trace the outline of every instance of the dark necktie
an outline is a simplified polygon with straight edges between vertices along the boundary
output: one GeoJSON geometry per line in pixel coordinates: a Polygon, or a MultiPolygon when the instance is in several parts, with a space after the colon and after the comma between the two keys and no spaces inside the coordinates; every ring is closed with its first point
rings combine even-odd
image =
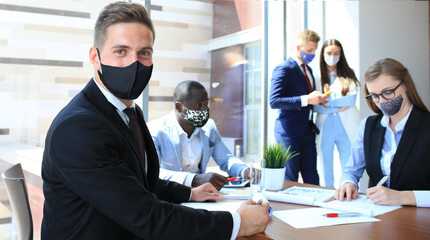
{"type": "Polygon", "coordinates": [[[142,134],[139,126],[136,112],[134,108],[126,108],[125,110],[124,108],[124,113],[128,116],[129,120],[129,126],[132,133],[138,144],[140,152],[142,156],[142,159],[146,160],[145,159],[145,152],[142,134]]]}
{"type": "Polygon", "coordinates": [[[301,65],[304,71],[305,78],[306,78],[309,90],[309,92],[312,92],[312,87],[309,77],[308,77],[305,64],[304,63],[302,64],[301,65]]]}

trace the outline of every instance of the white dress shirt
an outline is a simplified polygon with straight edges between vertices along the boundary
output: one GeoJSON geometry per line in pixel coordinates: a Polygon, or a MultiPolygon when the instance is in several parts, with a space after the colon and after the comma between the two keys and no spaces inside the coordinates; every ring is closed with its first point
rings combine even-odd
{"type": "MultiPolygon", "coordinates": [[[[201,128],[195,128],[189,139],[186,132],[181,127],[177,121],[176,123],[176,127],[180,137],[182,153],[182,170],[188,172],[184,182],[185,185],[191,186],[194,178],[196,174],[200,172],[199,165],[203,155],[203,144],[200,137],[201,132],[201,128]]],[[[241,221],[240,214],[236,212],[231,212],[233,220],[233,228],[231,240],[235,240],[240,229],[240,225],[241,221]]]]}
{"type": "MultiPolygon", "coordinates": [[[[403,133],[404,128],[411,112],[412,106],[407,114],[395,127],[395,131],[394,133],[389,123],[389,117],[384,114],[381,120],[381,125],[386,128],[383,146],[381,151],[381,155],[380,164],[382,172],[384,176],[390,176],[391,170],[391,164],[397,149],[399,143],[403,133]]],[[[389,188],[390,185],[390,178],[386,183],[389,188]]]]}
{"type": "Polygon", "coordinates": [[[192,186],[192,181],[196,174],[200,173],[200,169],[199,167],[203,154],[203,144],[201,140],[200,133],[201,132],[199,128],[195,128],[189,139],[186,132],[181,127],[177,121],[176,123],[176,127],[179,134],[181,144],[182,154],[182,171],[188,172],[188,173],[184,180],[183,184],[190,186],[192,186]]]}
{"type": "MultiPolygon", "coordinates": [[[[365,128],[365,124],[368,118],[365,118],[361,123],[351,147],[351,155],[349,160],[343,170],[341,179],[340,181],[341,185],[345,183],[350,182],[358,186],[358,182],[362,175],[365,168],[365,164],[363,140],[365,128]]],[[[390,176],[391,171],[390,166],[403,133],[404,128],[412,109],[412,106],[408,113],[395,127],[396,132],[394,133],[389,125],[389,117],[384,115],[381,120],[381,125],[386,128],[383,146],[381,152],[381,169],[384,176],[390,176]]],[[[430,207],[430,190],[419,191],[417,190],[413,190],[416,200],[417,207],[430,207]]],[[[391,183],[388,179],[387,186],[391,183]]]]}
{"type": "MultiPolygon", "coordinates": [[[[301,98],[301,106],[304,107],[308,106],[308,95],[302,95],[301,98]]],[[[293,60],[295,60],[301,71],[304,75],[304,71],[302,66],[300,66],[304,63],[301,60],[296,57],[292,57],[293,60]]],[[[306,72],[308,77],[310,81],[310,83],[313,89],[313,78],[311,73],[305,63],[306,72]]]]}

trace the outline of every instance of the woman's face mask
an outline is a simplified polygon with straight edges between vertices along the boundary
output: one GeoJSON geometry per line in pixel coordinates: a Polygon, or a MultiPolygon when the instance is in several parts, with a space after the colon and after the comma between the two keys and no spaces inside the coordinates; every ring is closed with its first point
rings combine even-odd
{"type": "Polygon", "coordinates": [[[324,55],[324,59],[327,65],[332,66],[336,65],[339,61],[340,60],[340,56],[332,56],[324,55]]]}
{"type": "Polygon", "coordinates": [[[379,105],[380,110],[382,111],[384,115],[390,116],[394,115],[399,112],[403,102],[403,98],[402,95],[400,95],[391,100],[386,102],[381,102],[379,105]]]}

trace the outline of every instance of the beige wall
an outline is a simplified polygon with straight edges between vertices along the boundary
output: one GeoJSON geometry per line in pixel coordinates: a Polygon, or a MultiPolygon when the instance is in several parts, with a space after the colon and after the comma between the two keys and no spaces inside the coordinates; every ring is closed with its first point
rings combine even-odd
{"type": "MultiPolygon", "coordinates": [[[[93,69],[88,57],[88,51],[92,44],[94,24],[101,9],[111,1],[105,0],[59,0],[55,1],[15,0],[5,0],[0,2],[0,108],[2,112],[0,120],[0,142],[17,142],[39,146],[43,146],[46,133],[54,117],[85,85],[93,75],[93,69]]],[[[189,1],[185,4],[181,1],[170,1],[152,0],[151,5],[151,16],[154,22],[156,34],[153,77],[149,85],[149,120],[159,117],[169,112],[173,106],[171,100],[174,87],[181,81],[190,79],[200,81],[208,88],[210,79],[210,55],[207,49],[207,42],[212,36],[212,3],[189,1]]],[[[134,1],[144,5],[144,1],[134,1]]]]}
{"type": "Polygon", "coordinates": [[[53,118],[58,112],[88,81],[92,75],[92,67],[88,59],[88,51],[92,43],[92,35],[95,19],[102,7],[110,1],[103,0],[90,1],[78,0],[36,1],[30,0],[5,0],[0,3],[0,106],[2,113],[0,120],[0,129],[9,129],[9,135],[0,135],[0,141],[17,141],[38,146],[44,141],[45,134],[53,118]]]}
{"type": "Polygon", "coordinates": [[[202,83],[208,90],[210,79],[210,53],[207,48],[207,43],[212,37],[212,22],[213,8],[212,3],[201,2],[197,1],[187,1],[187,5],[180,1],[173,1],[153,0],[151,3],[151,17],[155,25],[156,37],[154,48],[154,72],[151,80],[149,84],[149,110],[148,119],[151,120],[166,114],[173,109],[172,97],[174,88],[179,82],[186,80],[196,80],[202,83]]]}

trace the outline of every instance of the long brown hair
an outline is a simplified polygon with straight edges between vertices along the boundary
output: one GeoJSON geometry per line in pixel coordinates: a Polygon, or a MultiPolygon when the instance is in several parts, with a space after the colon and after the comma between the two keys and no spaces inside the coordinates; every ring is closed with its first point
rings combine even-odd
{"type": "MultiPolygon", "coordinates": [[[[369,82],[384,74],[391,76],[396,79],[403,82],[406,88],[406,95],[413,105],[425,112],[429,112],[427,108],[424,104],[419,96],[412,78],[409,73],[407,68],[402,65],[401,63],[394,59],[389,58],[385,58],[378,61],[371,65],[367,70],[364,75],[365,79],[365,83],[369,82]]],[[[382,114],[381,110],[377,106],[373,101],[366,98],[367,103],[370,108],[374,112],[378,114],[382,114]]],[[[370,93],[365,85],[364,91],[366,96],[370,93]]]]}
{"type": "Polygon", "coordinates": [[[338,40],[334,39],[330,39],[325,41],[322,47],[320,58],[321,85],[323,92],[327,92],[329,90],[330,82],[326,64],[324,58],[324,54],[325,48],[331,45],[335,45],[339,47],[341,51],[339,62],[337,64],[336,69],[336,73],[339,79],[341,86],[341,92],[342,96],[346,96],[349,91],[349,87],[352,81],[357,87],[361,86],[355,75],[354,71],[350,68],[348,64],[341,44],[338,40]]]}

